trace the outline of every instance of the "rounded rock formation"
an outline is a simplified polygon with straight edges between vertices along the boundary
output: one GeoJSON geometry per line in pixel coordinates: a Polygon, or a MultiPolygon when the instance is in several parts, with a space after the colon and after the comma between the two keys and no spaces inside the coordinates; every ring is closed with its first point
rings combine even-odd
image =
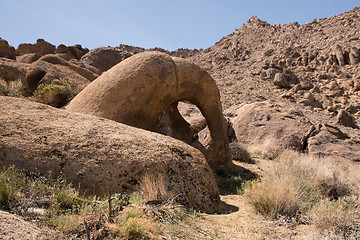
{"type": "Polygon", "coordinates": [[[213,169],[221,171],[228,168],[232,165],[227,134],[227,124],[223,115],[219,91],[214,81],[208,73],[193,63],[180,58],[172,58],[166,54],[158,52],[144,52],[128,58],[101,75],[75,97],[65,108],[69,110],[93,115],[109,119],[129,125],[174,137],[194,146],[203,152],[213,169]],[[209,138],[204,146],[198,142],[196,132],[182,117],[177,108],[178,101],[188,101],[197,106],[205,117],[211,133],[209,138]]]}

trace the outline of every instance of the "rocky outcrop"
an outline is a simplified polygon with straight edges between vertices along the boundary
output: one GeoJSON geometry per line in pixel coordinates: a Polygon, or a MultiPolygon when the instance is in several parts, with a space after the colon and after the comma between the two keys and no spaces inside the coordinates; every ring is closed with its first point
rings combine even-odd
{"type": "Polygon", "coordinates": [[[85,48],[81,48],[83,47],[79,44],[72,46],[66,46],[63,44],[62,44],[56,47],[55,54],[61,57],[66,60],[75,59],[79,60],[82,56],[89,52],[89,49],[85,48]]]}
{"type": "Polygon", "coordinates": [[[94,49],[88,53],[84,55],[81,59],[82,62],[95,67],[101,71],[102,72],[106,71],[115,65],[127,58],[133,55],[129,53],[120,49],[111,47],[100,47],[94,49]]]}
{"type": "Polygon", "coordinates": [[[19,55],[22,55],[30,53],[37,53],[42,56],[43,55],[49,54],[53,54],[55,51],[55,46],[48,42],[43,39],[38,39],[36,43],[34,44],[27,43],[21,44],[18,46],[17,51],[19,55]]]}
{"type": "Polygon", "coordinates": [[[337,158],[340,158],[356,162],[360,162],[360,141],[355,139],[350,138],[347,134],[343,133],[339,128],[329,125],[328,126],[324,125],[321,129],[319,133],[309,138],[308,143],[308,150],[309,154],[310,154],[322,157],[329,156],[337,158]]]}
{"type": "Polygon", "coordinates": [[[226,131],[227,125],[223,116],[219,93],[215,82],[207,72],[190,62],[180,58],[172,58],[166,54],[158,52],[145,52],[134,55],[104,73],[87,87],[65,107],[69,110],[89,114],[114,120],[125,124],[168,135],[181,140],[196,147],[204,153],[210,165],[217,170],[225,170],[232,166],[226,131]],[[188,101],[199,107],[205,117],[211,133],[204,147],[197,141],[196,132],[181,116],[177,108],[178,101],[188,101]]]}
{"type": "Polygon", "coordinates": [[[28,68],[29,64],[24,63],[15,61],[15,60],[4,58],[0,58],[0,79],[3,79],[8,82],[11,81],[15,81],[21,79],[19,80],[25,81],[25,77],[27,68],[28,68]]]}
{"type": "Polygon", "coordinates": [[[76,95],[93,80],[99,75],[87,69],[67,61],[53,54],[49,54],[42,57],[35,62],[31,64],[27,70],[26,75],[26,80],[27,88],[31,93],[35,91],[39,84],[50,84],[53,80],[58,79],[69,81],[72,90],[71,94],[71,98],[76,95]]]}
{"type": "Polygon", "coordinates": [[[250,104],[244,104],[232,107],[225,111],[225,116],[228,117],[231,124],[235,132],[236,140],[245,146],[249,149],[266,153],[277,154],[286,149],[292,149],[298,151],[302,151],[306,149],[307,145],[307,139],[310,135],[314,127],[303,114],[299,109],[290,109],[284,104],[265,101],[266,102],[258,102],[250,104]]]}
{"type": "Polygon", "coordinates": [[[218,189],[213,173],[202,153],[190,146],[173,138],[132,127],[106,119],[58,109],[45,105],[15,98],[5,97],[0,97],[0,103],[2,107],[0,111],[0,165],[14,165],[19,168],[46,174],[50,172],[55,176],[63,173],[67,180],[80,187],[82,191],[99,195],[138,191],[142,192],[146,200],[165,200],[172,197],[185,206],[204,211],[215,212],[220,202],[218,189]]]}
{"type": "Polygon", "coordinates": [[[27,63],[30,64],[38,60],[41,56],[39,53],[27,53],[29,54],[25,54],[17,57],[16,60],[19,62],[27,63]]]}
{"type": "Polygon", "coordinates": [[[15,59],[16,57],[16,52],[15,48],[9,45],[7,41],[1,38],[0,39],[0,57],[12,59],[15,59]]]}

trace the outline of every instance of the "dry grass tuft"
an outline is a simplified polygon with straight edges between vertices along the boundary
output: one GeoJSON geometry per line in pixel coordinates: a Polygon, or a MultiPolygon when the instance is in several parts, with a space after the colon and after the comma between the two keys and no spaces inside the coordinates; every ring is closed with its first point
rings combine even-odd
{"type": "Polygon", "coordinates": [[[248,163],[254,163],[253,159],[252,159],[250,154],[245,147],[244,147],[238,142],[233,142],[229,144],[229,146],[231,151],[232,159],[236,161],[248,163]]]}
{"type": "Polygon", "coordinates": [[[317,158],[289,151],[281,155],[277,160],[277,164],[273,171],[259,180],[253,181],[244,191],[249,201],[258,212],[271,219],[277,219],[286,218],[294,222],[301,223],[314,224],[323,231],[331,231],[337,234],[351,231],[360,234],[359,223],[360,219],[359,194],[359,187],[358,180],[351,177],[358,168],[337,160],[329,158],[317,158]]]}
{"type": "Polygon", "coordinates": [[[6,96],[23,98],[24,96],[25,87],[24,86],[21,80],[13,81],[8,82],[2,79],[0,79],[0,96],[6,96]]]}

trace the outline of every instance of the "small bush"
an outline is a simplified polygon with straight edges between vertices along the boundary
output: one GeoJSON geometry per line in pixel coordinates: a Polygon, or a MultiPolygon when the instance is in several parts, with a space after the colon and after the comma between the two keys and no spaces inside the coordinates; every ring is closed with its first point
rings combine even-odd
{"type": "Polygon", "coordinates": [[[35,100],[40,102],[46,104],[56,107],[61,107],[65,105],[68,101],[70,97],[71,93],[71,91],[70,82],[66,80],[60,79],[55,79],[49,84],[40,84],[34,92],[33,95],[35,100]]]}
{"type": "Polygon", "coordinates": [[[250,163],[254,163],[254,162],[251,157],[250,153],[248,152],[246,148],[245,148],[237,142],[233,142],[229,144],[230,149],[232,157],[233,160],[241,162],[250,163]]]}
{"type": "Polygon", "coordinates": [[[337,200],[331,201],[324,199],[316,204],[304,217],[304,220],[309,223],[314,224],[320,229],[324,231],[329,231],[341,236],[349,240],[351,236],[360,235],[360,203],[359,199],[347,197],[344,197],[337,200]]]}
{"type": "Polygon", "coordinates": [[[0,80],[0,96],[6,96],[15,97],[24,98],[24,92],[25,88],[21,80],[6,82],[5,80],[1,79],[0,80]]]}

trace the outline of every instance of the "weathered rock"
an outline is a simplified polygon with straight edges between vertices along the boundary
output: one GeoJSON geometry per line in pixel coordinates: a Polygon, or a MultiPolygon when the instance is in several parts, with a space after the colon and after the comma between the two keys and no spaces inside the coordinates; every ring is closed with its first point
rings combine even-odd
{"type": "Polygon", "coordinates": [[[336,115],[336,120],[337,124],[339,124],[348,127],[353,127],[353,129],[356,125],[355,124],[355,118],[350,114],[344,110],[343,109],[339,111],[337,117],[336,115]]]}
{"type": "Polygon", "coordinates": [[[287,78],[285,74],[281,73],[276,73],[274,77],[274,85],[281,88],[290,88],[290,85],[287,78]]]}
{"type": "Polygon", "coordinates": [[[13,81],[21,79],[19,80],[25,81],[25,77],[26,71],[29,65],[29,64],[18,62],[14,60],[5,58],[0,58],[0,79],[4,79],[6,81],[13,81]]]}
{"type": "Polygon", "coordinates": [[[22,218],[16,215],[0,210],[0,238],[4,240],[23,239],[33,239],[44,240],[55,239],[61,236],[56,236],[56,232],[45,227],[40,228],[34,223],[26,221],[22,218]]]}
{"type": "Polygon", "coordinates": [[[324,130],[328,131],[330,133],[338,138],[343,139],[349,138],[349,136],[343,132],[337,127],[333,125],[329,124],[323,124],[324,130]]]}
{"type": "Polygon", "coordinates": [[[289,89],[290,88],[294,85],[298,83],[298,80],[294,73],[290,71],[287,70],[282,73],[276,73],[274,79],[274,85],[281,88],[285,88],[289,89]]]}
{"type": "Polygon", "coordinates": [[[314,86],[310,80],[306,79],[300,81],[300,86],[301,84],[302,89],[307,90],[309,90],[313,88],[314,86]]]}
{"type": "Polygon", "coordinates": [[[277,154],[286,149],[291,149],[299,151],[304,150],[309,133],[313,126],[302,114],[300,111],[288,109],[285,105],[275,104],[266,101],[262,102],[257,102],[249,104],[244,104],[226,109],[225,114],[229,119],[235,131],[236,137],[238,141],[249,149],[260,150],[277,154]]]}
{"type": "Polygon", "coordinates": [[[344,66],[345,64],[344,54],[341,47],[338,45],[337,45],[334,50],[338,63],[340,66],[344,66]]]}
{"type": "Polygon", "coordinates": [[[66,60],[75,59],[79,60],[82,56],[89,52],[89,51],[87,48],[83,49],[81,45],[67,46],[63,45],[65,44],[61,44],[56,48],[55,53],[55,54],[61,57],[66,60]]]}
{"type": "Polygon", "coordinates": [[[321,130],[318,134],[309,138],[308,143],[308,150],[309,154],[310,154],[322,157],[328,156],[342,158],[347,160],[356,161],[356,162],[360,161],[360,141],[350,139],[345,136],[340,138],[336,132],[334,135],[334,129],[330,130],[329,131],[330,127],[326,126],[325,131],[321,130]]]}
{"type": "Polygon", "coordinates": [[[171,136],[181,140],[196,147],[204,153],[210,165],[217,170],[223,170],[232,166],[231,158],[226,131],[227,125],[223,115],[218,89],[214,81],[208,73],[196,65],[181,58],[172,58],[166,54],[158,52],[143,52],[135,55],[120,63],[101,75],[72,100],[65,108],[69,110],[98,116],[113,120],[137,127],[171,136]],[[196,132],[182,117],[177,108],[178,101],[188,101],[196,105],[202,112],[210,129],[211,135],[204,146],[197,141],[196,132]]]}
{"type": "Polygon", "coordinates": [[[0,97],[0,103],[2,107],[0,111],[0,165],[14,165],[18,168],[39,172],[44,175],[50,172],[55,176],[63,173],[67,180],[87,193],[93,193],[99,195],[138,191],[143,192],[145,200],[164,200],[173,197],[185,206],[204,211],[213,212],[217,210],[220,202],[219,193],[213,173],[202,153],[196,149],[176,139],[129,126],[109,120],[93,116],[57,109],[46,105],[9,97],[0,97]]]}
{"type": "Polygon", "coordinates": [[[41,56],[39,53],[29,53],[27,54],[23,54],[25,55],[18,56],[16,60],[20,62],[26,63],[30,64],[38,60],[41,56]]]}
{"type": "Polygon", "coordinates": [[[50,54],[42,57],[38,60],[29,66],[26,73],[26,81],[28,89],[31,93],[36,90],[37,86],[40,84],[49,84],[55,79],[61,79],[69,81],[72,89],[71,97],[73,97],[79,93],[83,88],[98,76],[98,75],[93,72],[64,60],[63,59],[52,54],[50,54]]]}
{"type": "Polygon", "coordinates": [[[9,45],[7,41],[1,38],[0,39],[0,57],[12,59],[15,59],[16,57],[16,52],[15,48],[9,45]]]}
{"type": "Polygon", "coordinates": [[[350,64],[354,65],[360,62],[360,55],[359,51],[360,52],[357,48],[353,47],[352,46],[351,51],[349,55],[349,58],[350,64]]]}
{"type": "Polygon", "coordinates": [[[89,52],[83,56],[82,55],[81,61],[87,64],[95,67],[101,71],[102,72],[106,71],[120,62],[132,55],[127,52],[125,52],[117,48],[107,47],[99,47],[101,48],[96,48],[89,52]]]}
{"type": "Polygon", "coordinates": [[[40,55],[53,54],[55,51],[55,46],[46,41],[42,39],[38,39],[36,43],[34,44],[30,44],[28,43],[24,44],[20,44],[17,49],[19,55],[22,55],[30,53],[37,53],[40,55]]]}

